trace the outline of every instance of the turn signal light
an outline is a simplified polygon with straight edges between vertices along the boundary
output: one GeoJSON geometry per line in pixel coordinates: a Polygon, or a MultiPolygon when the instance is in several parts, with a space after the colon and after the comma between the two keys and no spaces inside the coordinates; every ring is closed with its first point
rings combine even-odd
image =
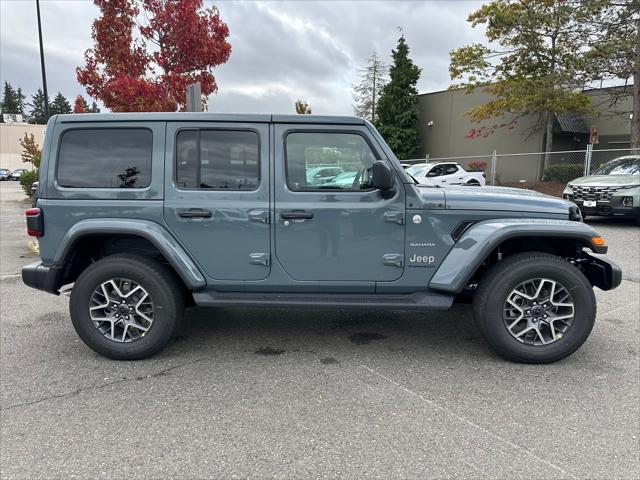
{"type": "Polygon", "coordinates": [[[597,237],[592,237],[591,240],[592,244],[598,246],[605,246],[606,244],[606,243],[603,237],[595,236],[597,237]]]}

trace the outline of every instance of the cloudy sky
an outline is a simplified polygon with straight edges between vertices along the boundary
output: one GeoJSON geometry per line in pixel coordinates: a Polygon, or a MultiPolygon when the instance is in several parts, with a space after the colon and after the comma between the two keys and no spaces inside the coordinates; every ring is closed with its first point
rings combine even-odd
{"type": "MultiPolygon", "coordinates": [[[[352,114],[351,86],[358,81],[358,71],[372,51],[377,51],[387,63],[399,36],[398,27],[402,27],[414,61],[423,71],[417,88],[421,93],[445,89],[449,85],[448,54],[451,49],[483,39],[483,31],[471,28],[466,22],[467,15],[480,6],[481,2],[460,0],[371,2],[367,1],[282,2],[204,1],[208,5],[215,4],[230,29],[231,56],[228,62],[215,70],[219,86],[219,93],[209,99],[209,111],[217,112],[293,113],[295,98],[307,99],[316,114],[352,114]]],[[[52,98],[58,90],[71,100],[78,94],[86,94],[75,78],[75,68],[82,62],[84,50],[91,47],[91,22],[99,12],[90,0],[41,0],[41,9],[49,94],[52,98]]],[[[0,0],[0,82],[8,81],[31,95],[41,85],[37,31],[35,0],[0,0]]]]}

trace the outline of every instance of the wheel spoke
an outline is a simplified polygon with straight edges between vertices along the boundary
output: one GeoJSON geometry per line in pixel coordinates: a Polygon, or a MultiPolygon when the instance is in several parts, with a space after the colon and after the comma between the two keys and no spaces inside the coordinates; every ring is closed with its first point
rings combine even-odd
{"type": "Polygon", "coordinates": [[[533,329],[536,333],[538,337],[543,345],[547,343],[544,338],[538,327],[533,328],[533,329]]]}
{"type": "Polygon", "coordinates": [[[131,322],[130,325],[131,326],[143,332],[147,332],[150,329],[151,325],[148,326],[150,327],[145,327],[141,325],[136,322],[131,322]]]}
{"type": "Polygon", "coordinates": [[[534,329],[534,327],[529,327],[524,329],[518,333],[514,335],[517,339],[518,338],[530,331],[534,329]]]}

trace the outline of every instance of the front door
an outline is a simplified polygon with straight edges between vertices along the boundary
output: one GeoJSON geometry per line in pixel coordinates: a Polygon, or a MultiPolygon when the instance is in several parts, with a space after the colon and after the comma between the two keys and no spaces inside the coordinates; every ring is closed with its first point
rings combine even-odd
{"type": "Polygon", "coordinates": [[[404,191],[402,183],[396,177],[396,188],[388,196],[370,186],[370,169],[375,159],[386,159],[379,147],[372,141],[365,126],[336,126],[328,130],[327,126],[275,124],[275,226],[275,253],[278,261],[291,278],[303,281],[358,282],[393,281],[402,276],[404,265],[404,191]],[[325,174],[320,181],[315,176],[317,172],[330,170],[337,175],[328,178],[325,174]]]}
{"type": "Polygon", "coordinates": [[[207,122],[170,122],[167,126],[164,220],[176,237],[180,240],[197,263],[210,278],[222,280],[258,280],[266,278],[270,272],[269,158],[269,124],[230,124],[207,122]]]}

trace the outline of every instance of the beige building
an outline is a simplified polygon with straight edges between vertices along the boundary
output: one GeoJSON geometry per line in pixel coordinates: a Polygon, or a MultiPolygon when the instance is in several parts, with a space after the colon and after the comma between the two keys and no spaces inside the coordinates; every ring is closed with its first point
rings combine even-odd
{"type": "Polygon", "coordinates": [[[21,158],[22,149],[20,145],[20,140],[27,134],[33,134],[37,143],[42,147],[46,125],[34,125],[23,123],[0,123],[0,168],[8,169],[12,171],[18,168],[30,168],[30,164],[24,163],[21,158]]]}
{"type": "MultiPolygon", "coordinates": [[[[539,120],[539,115],[531,114],[519,117],[507,116],[475,124],[464,114],[476,105],[486,102],[492,96],[480,90],[467,95],[463,90],[446,90],[419,95],[420,127],[422,145],[419,154],[422,158],[465,157],[460,163],[467,164],[476,157],[486,161],[495,149],[498,154],[517,154],[544,151],[544,131],[534,128],[539,120]]],[[[583,116],[572,114],[557,115],[554,128],[553,151],[586,150],[589,140],[590,127],[597,127],[599,134],[599,143],[594,146],[594,150],[630,148],[630,129],[631,95],[624,97],[613,107],[606,90],[589,90],[584,93],[592,97],[592,103],[598,114],[591,116],[583,116]]],[[[504,181],[534,180],[540,176],[544,159],[543,155],[528,155],[501,163],[501,174],[504,181]]],[[[603,151],[599,158],[607,156],[603,151]]],[[[618,155],[612,152],[611,158],[618,155]]],[[[573,154],[577,158],[581,154],[573,154]]]]}

